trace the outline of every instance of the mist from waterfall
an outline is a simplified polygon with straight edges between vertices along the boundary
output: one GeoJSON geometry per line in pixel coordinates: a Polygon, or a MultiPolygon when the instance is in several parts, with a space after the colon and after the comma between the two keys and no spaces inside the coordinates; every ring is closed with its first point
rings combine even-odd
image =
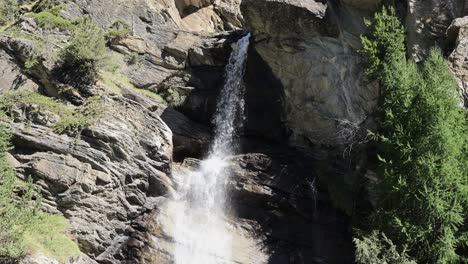
{"type": "Polygon", "coordinates": [[[229,226],[225,220],[226,206],[226,185],[229,175],[227,168],[227,159],[234,154],[236,148],[235,137],[243,122],[244,116],[244,94],[243,77],[245,70],[250,33],[239,40],[233,50],[225,70],[225,82],[218,99],[217,109],[213,119],[215,127],[215,136],[207,158],[200,162],[196,170],[174,175],[177,187],[174,234],[175,243],[174,258],[175,264],[211,264],[230,263],[232,247],[229,226]]]}

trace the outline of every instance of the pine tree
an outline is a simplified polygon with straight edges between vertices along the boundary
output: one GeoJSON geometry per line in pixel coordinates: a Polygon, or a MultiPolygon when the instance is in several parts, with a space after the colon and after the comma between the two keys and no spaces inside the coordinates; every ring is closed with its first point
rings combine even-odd
{"type": "Polygon", "coordinates": [[[383,113],[379,131],[376,136],[380,147],[379,159],[381,160],[381,180],[371,188],[375,211],[371,214],[372,225],[371,229],[381,231],[402,250],[407,247],[409,255],[413,257],[420,263],[460,263],[461,257],[455,250],[465,242],[462,238],[466,236],[461,229],[464,225],[468,208],[468,162],[466,150],[467,140],[467,127],[463,111],[459,106],[456,90],[457,86],[446,63],[438,50],[433,50],[426,62],[422,71],[418,71],[415,64],[407,61],[405,54],[404,31],[393,10],[385,8],[377,14],[373,22],[369,23],[370,31],[369,35],[363,38],[363,54],[367,61],[369,79],[378,79],[383,89],[383,113]]]}
{"type": "Polygon", "coordinates": [[[85,17],[77,26],[68,46],[65,47],[60,54],[61,63],[58,75],[59,79],[63,82],[68,83],[76,87],[83,85],[88,85],[92,84],[96,81],[99,68],[103,65],[106,58],[106,44],[103,30],[93,23],[90,18],[85,17]]]}

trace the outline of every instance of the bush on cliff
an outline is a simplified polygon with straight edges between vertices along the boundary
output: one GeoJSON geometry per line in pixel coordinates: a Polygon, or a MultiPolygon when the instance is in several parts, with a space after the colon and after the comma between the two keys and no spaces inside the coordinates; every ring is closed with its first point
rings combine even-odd
{"type": "Polygon", "coordinates": [[[34,18],[38,26],[44,29],[54,29],[56,28],[60,30],[72,30],[73,25],[72,21],[63,18],[58,15],[53,13],[52,11],[46,10],[47,11],[42,11],[38,13],[33,13],[28,15],[33,18],[34,18]]]}
{"type": "Polygon", "coordinates": [[[129,24],[126,21],[122,20],[116,20],[110,27],[108,31],[105,35],[106,39],[110,41],[115,40],[113,39],[118,39],[127,37],[130,33],[131,28],[129,24]]]}
{"type": "Polygon", "coordinates": [[[4,0],[0,1],[0,26],[8,24],[12,22],[16,18],[18,9],[19,8],[18,1],[16,0],[4,0]]]}
{"type": "Polygon", "coordinates": [[[98,97],[89,97],[81,106],[72,108],[65,105],[51,98],[38,93],[26,90],[17,90],[4,93],[0,98],[0,111],[3,111],[0,115],[0,120],[9,120],[12,112],[16,108],[24,111],[24,117],[26,122],[32,122],[32,116],[38,113],[46,114],[48,111],[59,116],[60,120],[53,124],[53,131],[60,134],[65,133],[77,137],[81,134],[82,130],[92,125],[101,117],[103,112],[101,99],[98,97]],[[35,105],[35,109],[31,110],[31,105],[35,105]]]}
{"type": "Polygon", "coordinates": [[[76,27],[68,46],[63,49],[60,54],[60,66],[58,69],[58,77],[62,82],[70,84],[76,87],[83,85],[93,85],[97,79],[99,69],[104,66],[107,55],[106,44],[103,30],[96,25],[88,18],[84,18],[76,27]]]}
{"type": "MultiPolygon", "coordinates": [[[[408,254],[420,263],[460,263],[465,260],[459,252],[467,244],[466,221],[468,209],[468,176],[467,127],[463,110],[459,106],[456,83],[439,50],[432,50],[421,72],[414,63],[406,59],[404,38],[405,32],[393,10],[385,8],[376,14],[373,21],[368,23],[370,33],[362,38],[363,48],[362,52],[367,62],[367,72],[369,79],[379,81],[383,89],[382,113],[379,131],[374,136],[379,145],[380,174],[382,178],[370,188],[373,205],[373,210],[369,218],[371,224],[359,232],[359,239],[368,241],[374,231],[383,232],[399,251],[408,250],[408,254]]],[[[374,263],[363,260],[361,263],[374,263]]]]}

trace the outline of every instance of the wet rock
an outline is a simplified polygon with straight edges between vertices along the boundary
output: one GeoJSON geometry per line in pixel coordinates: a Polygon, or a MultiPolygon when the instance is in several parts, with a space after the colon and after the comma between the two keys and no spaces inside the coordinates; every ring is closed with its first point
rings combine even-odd
{"type": "Polygon", "coordinates": [[[247,27],[253,31],[253,48],[270,68],[278,82],[277,86],[283,87],[284,98],[282,103],[285,115],[286,126],[291,130],[290,142],[295,145],[305,147],[312,145],[325,145],[338,146],[348,144],[350,139],[343,131],[344,124],[352,124],[356,127],[361,127],[376,107],[379,91],[377,86],[366,82],[361,64],[361,59],[356,50],[359,46],[359,35],[362,31],[362,22],[352,20],[351,14],[345,10],[341,12],[336,11],[329,16],[325,16],[331,7],[319,1],[308,1],[306,5],[295,1],[246,0],[242,2],[241,8],[247,27]]]}
{"type": "Polygon", "coordinates": [[[342,0],[339,2],[341,2],[350,6],[354,7],[358,9],[361,9],[373,11],[377,10],[380,6],[382,2],[381,0],[342,0]]]}
{"type": "Polygon", "coordinates": [[[272,153],[258,154],[252,153],[239,156],[234,159],[230,186],[233,204],[238,219],[236,223],[244,223],[248,226],[249,233],[254,236],[261,236],[262,245],[268,256],[268,263],[350,263],[353,259],[352,247],[349,236],[346,230],[346,218],[332,206],[326,195],[317,189],[316,180],[313,173],[314,169],[310,167],[313,162],[302,154],[297,155],[287,150],[276,151],[272,153]]]}
{"type": "MultiPolygon", "coordinates": [[[[28,256],[23,259],[18,263],[21,264],[59,264],[59,261],[56,260],[52,258],[50,258],[41,254],[37,254],[39,255],[28,256]]],[[[65,264],[97,264],[97,262],[96,262],[87,256],[83,254],[82,255],[75,257],[73,257],[65,262],[65,264]]]]}
{"type": "Polygon", "coordinates": [[[208,148],[211,138],[211,132],[209,128],[191,120],[184,115],[170,108],[166,108],[162,114],[161,117],[168,125],[172,131],[173,135],[173,142],[174,146],[173,153],[175,160],[181,160],[186,157],[200,157],[208,148]]]}
{"type": "MultiPolygon", "coordinates": [[[[351,263],[353,259],[352,243],[347,228],[347,218],[334,208],[326,195],[316,188],[311,161],[300,154],[288,149],[277,149],[269,153],[252,153],[240,155],[232,158],[230,166],[224,170],[230,174],[228,186],[231,204],[228,216],[225,220],[229,227],[232,245],[232,258],[227,260],[220,260],[221,263],[327,263],[351,263]]],[[[178,241],[173,236],[175,227],[175,218],[180,201],[169,199],[160,199],[156,207],[144,223],[146,232],[145,245],[142,249],[139,243],[135,243],[141,263],[172,263],[174,258],[173,254],[175,246],[183,246],[184,241],[178,241]]],[[[197,161],[189,159],[182,164],[175,165],[173,173],[182,173],[186,170],[196,169],[197,161]]]]}

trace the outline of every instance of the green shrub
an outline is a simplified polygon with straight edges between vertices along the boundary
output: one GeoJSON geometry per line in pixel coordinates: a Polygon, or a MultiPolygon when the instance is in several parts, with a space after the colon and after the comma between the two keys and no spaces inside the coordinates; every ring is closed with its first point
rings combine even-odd
{"type": "MultiPolygon", "coordinates": [[[[86,100],[84,104],[79,107],[73,108],[67,106],[54,100],[51,98],[38,93],[25,90],[17,90],[19,91],[6,92],[0,99],[0,109],[8,114],[9,116],[15,105],[21,109],[26,109],[31,105],[37,106],[35,111],[43,113],[46,111],[56,114],[60,117],[60,121],[54,124],[53,130],[57,133],[67,133],[74,136],[78,136],[81,134],[82,130],[92,125],[96,120],[102,116],[102,108],[100,99],[97,97],[91,97],[86,100]]],[[[28,115],[35,114],[33,113],[26,113],[26,119],[31,120],[28,115]]]]}
{"type": "Polygon", "coordinates": [[[368,236],[361,239],[354,238],[353,240],[356,247],[356,259],[355,259],[358,264],[416,264],[416,262],[410,259],[404,249],[401,253],[398,251],[396,246],[392,242],[392,241],[385,236],[385,234],[374,231],[368,236]]]}
{"type": "Polygon", "coordinates": [[[49,10],[55,7],[56,5],[54,0],[40,0],[34,5],[33,10],[35,12],[40,12],[45,10],[49,10]]]}
{"type": "Polygon", "coordinates": [[[77,136],[81,134],[82,130],[90,126],[95,123],[98,118],[101,117],[102,113],[101,100],[97,97],[89,97],[83,105],[75,109],[73,113],[62,116],[61,120],[56,124],[55,123],[54,131],[58,133],[62,133],[66,132],[72,135],[77,136]]]}
{"type": "Polygon", "coordinates": [[[80,255],[80,251],[78,245],[69,237],[69,225],[66,218],[60,215],[51,215],[42,213],[38,215],[37,219],[33,225],[24,232],[24,244],[27,251],[30,254],[40,253],[46,256],[51,257],[57,260],[64,264],[69,258],[80,255]]]}
{"type": "Polygon", "coordinates": [[[32,49],[26,53],[26,58],[24,64],[25,70],[28,71],[29,71],[39,64],[38,54],[37,53],[34,49],[32,49]]]}
{"type": "Polygon", "coordinates": [[[138,65],[142,63],[145,59],[144,55],[141,55],[135,52],[133,52],[128,55],[126,55],[125,60],[125,62],[129,65],[138,65]]]}
{"type": "Polygon", "coordinates": [[[4,0],[0,1],[0,25],[5,25],[10,23],[14,21],[16,18],[18,14],[19,5],[17,0],[4,0]]]}
{"type": "Polygon", "coordinates": [[[58,77],[62,82],[70,84],[76,87],[83,85],[87,85],[94,84],[97,79],[98,70],[104,65],[105,60],[107,57],[106,53],[107,53],[103,31],[88,18],[81,21],[77,26],[71,39],[68,46],[65,47],[59,55],[60,57],[60,66],[58,70],[58,77]]]}
{"type": "Polygon", "coordinates": [[[372,33],[362,37],[361,40],[363,47],[360,52],[366,60],[366,67],[365,67],[367,75],[370,79],[380,79],[384,77],[385,60],[397,63],[406,63],[405,52],[405,46],[401,44],[405,42],[405,31],[399,20],[396,16],[393,8],[388,9],[384,6],[381,12],[375,13],[373,21],[365,19],[368,31],[372,33]]]}
{"type": "Polygon", "coordinates": [[[438,50],[432,50],[422,72],[418,70],[414,63],[407,61],[405,53],[404,32],[393,9],[383,8],[369,25],[369,35],[363,37],[363,53],[367,61],[369,79],[378,79],[383,89],[382,118],[379,131],[374,137],[379,143],[380,174],[383,178],[370,189],[374,210],[370,218],[371,222],[370,230],[382,230],[399,249],[407,248],[410,256],[420,263],[460,263],[462,259],[457,250],[467,244],[466,222],[468,207],[468,182],[467,130],[465,115],[459,105],[456,92],[458,88],[446,63],[438,50]]]}
{"type": "Polygon", "coordinates": [[[117,20],[111,25],[107,33],[106,34],[106,38],[107,40],[111,40],[121,38],[127,37],[130,33],[130,25],[125,21],[121,20],[117,20]]]}
{"type": "Polygon", "coordinates": [[[73,29],[73,25],[72,21],[63,18],[57,14],[54,13],[54,10],[48,10],[38,13],[32,13],[27,15],[31,17],[37,22],[38,26],[44,29],[54,29],[56,28],[62,30],[71,30],[73,29]]]}

